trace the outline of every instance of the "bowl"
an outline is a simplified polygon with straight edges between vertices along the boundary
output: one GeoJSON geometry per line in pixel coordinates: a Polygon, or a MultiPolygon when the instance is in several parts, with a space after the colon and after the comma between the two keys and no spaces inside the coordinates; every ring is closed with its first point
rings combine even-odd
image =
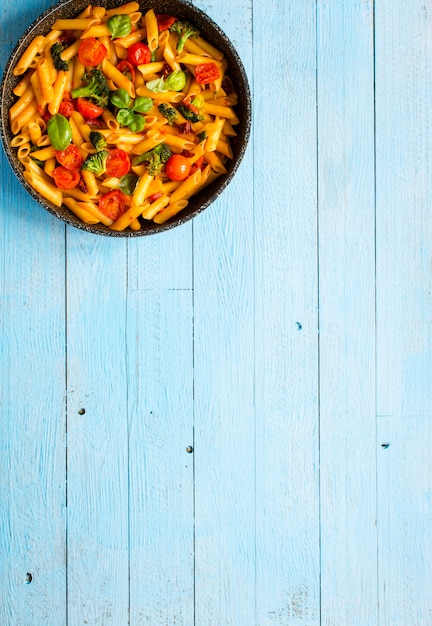
{"type": "MultiPolygon", "coordinates": [[[[88,6],[88,0],[66,0],[58,3],[47,10],[29,26],[18,41],[6,65],[0,88],[0,106],[1,114],[0,133],[5,152],[10,164],[20,183],[35,200],[53,215],[76,228],[96,234],[117,237],[134,237],[158,233],[185,223],[200,213],[219,197],[232,180],[246,151],[251,129],[251,96],[246,72],[239,56],[231,41],[216,23],[200,9],[187,2],[179,0],[164,0],[140,1],[140,9],[143,14],[152,7],[156,13],[170,14],[187,20],[193,23],[207,41],[223,52],[228,64],[227,74],[231,79],[239,96],[235,111],[240,121],[236,128],[237,135],[232,143],[233,158],[228,160],[225,165],[227,172],[220,176],[196,195],[191,197],[186,208],[163,224],[158,224],[145,220],[140,230],[115,231],[100,223],[91,225],[84,223],[65,206],[57,207],[34,190],[24,178],[22,166],[10,144],[12,136],[9,120],[8,111],[17,98],[11,93],[22,76],[16,77],[12,73],[23,52],[35,36],[46,34],[57,19],[75,17],[88,6]]],[[[125,3],[123,0],[95,0],[92,4],[110,9],[125,3]]]]}

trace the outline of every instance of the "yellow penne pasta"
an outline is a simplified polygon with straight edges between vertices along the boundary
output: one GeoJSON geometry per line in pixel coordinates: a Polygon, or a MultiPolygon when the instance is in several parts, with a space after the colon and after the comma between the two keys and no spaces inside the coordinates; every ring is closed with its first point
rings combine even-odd
{"type": "Polygon", "coordinates": [[[223,51],[222,52],[200,36],[190,37],[190,41],[194,43],[206,53],[206,54],[214,59],[221,61],[224,57],[223,51]]]}
{"type": "Polygon", "coordinates": [[[39,147],[43,147],[51,145],[48,135],[44,134],[37,140],[36,145],[39,147]]]}
{"type": "Polygon", "coordinates": [[[128,35],[124,37],[119,38],[115,40],[116,45],[127,49],[129,47],[133,44],[141,41],[146,38],[146,28],[142,28],[135,31],[133,31],[128,35]]]}
{"type": "Polygon", "coordinates": [[[82,201],[78,202],[78,206],[89,212],[93,217],[105,225],[110,226],[113,222],[113,220],[105,215],[94,202],[88,201],[82,201]]]}
{"type": "Polygon", "coordinates": [[[186,137],[178,135],[174,135],[169,133],[165,133],[164,142],[171,147],[177,148],[179,151],[185,150],[189,151],[193,150],[196,144],[192,141],[191,141],[186,137]]]}
{"type": "Polygon", "coordinates": [[[18,146],[17,155],[19,160],[22,162],[23,158],[25,158],[30,152],[30,145],[28,142],[22,144],[18,146]]]}
{"type": "Polygon", "coordinates": [[[164,141],[165,138],[164,135],[158,132],[154,132],[156,133],[149,136],[145,140],[138,144],[134,146],[134,154],[141,155],[147,152],[164,141]]]}
{"type": "Polygon", "coordinates": [[[22,75],[31,65],[35,58],[37,54],[41,52],[44,46],[45,42],[45,37],[41,36],[36,36],[29,45],[19,60],[13,71],[13,75],[16,76],[22,75]]]}
{"type": "Polygon", "coordinates": [[[29,134],[23,132],[23,133],[17,135],[12,138],[10,143],[11,147],[17,147],[21,146],[25,144],[29,144],[29,143],[31,139],[29,134]]]}
{"type": "Polygon", "coordinates": [[[114,15],[127,14],[132,13],[139,10],[140,6],[138,2],[133,1],[124,4],[112,9],[106,10],[106,17],[110,17],[114,15]]]}
{"type": "Polygon", "coordinates": [[[107,109],[105,109],[102,115],[102,118],[110,131],[119,130],[119,124],[116,119],[112,112],[107,109]]]}
{"type": "Polygon", "coordinates": [[[23,165],[25,170],[36,175],[41,178],[47,182],[52,183],[52,180],[47,176],[42,168],[31,158],[30,154],[20,156],[20,160],[23,165]]]}
{"type": "Polygon", "coordinates": [[[137,95],[152,98],[158,97],[156,99],[162,102],[179,103],[184,99],[185,95],[183,92],[168,91],[159,93],[156,93],[150,90],[145,86],[138,87],[136,91],[137,95]]]}
{"type": "Polygon", "coordinates": [[[75,188],[69,189],[67,191],[68,196],[70,196],[80,201],[87,202],[94,202],[98,198],[87,193],[85,193],[78,188],[76,186],[75,188]]]}
{"type": "Polygon", "coordinates": [[[214,171],[221,174],[226,172],[227,171],[224,165],[221,160],[215,152],[209,152],[204,154],[204,158],[206,162],[210,164],[210,165],[214,171]]]}
{"type": "Polygon", "coordinates": [[[16,86],[15,86],[13,90],[13,94],[19,97],[23,95],[29,86],[30,84],[30,80],[31,74],[27,73],[16,86]]]}
{"type": "Polygon", "coordinates": [[[147,33],[147,40],[149,48],[152,52],[156,50],[158,46],[158,26],[154,10],[150,9],[145,13],[144,17],[144,21],[147,33]]]}
{"type": "Polygon", "coordinates": [[[158,62],[152,62],[147,64],[139,65],[137,67],[141,74],[144,78],[148,78],[149,75],[157,75],[157,73],[162,71],[164,66],[163,60],[158,62]]]}
{"type": "Polygon", "coordinates": [[[83,179],[88,193],[91,196],[97,196],[99,192],[99,187],[94,173],[88,170],[82,170],[81,173],[83,179]]]}
{"type": "Polygon", "coordinates": [[[90,224],[96,224],[100,221],[90,213],[77,202],[74,198],[68,197],[63,197],[63,204],[69,208],[79,219],[85,223],[90,224]]]}
{"type": "Polygon", "coordinates": [[[211,115],[220,117],[228,119],[233,123],[238,122],[238,118],[236,114],[231,107],[227,106],[209,104],[208,101],[204,101],[202,109],[204,113],[211,115]]]}
{"type": "Polygon", "coordinates": [[[170,66],[173,71],[177,71],[181,69],[180,63],[177,62],[175,56],[176,58],[174,51],[169,42],[167,42],[164,48],[163,55],[163,57],[166,63],[170,66]]]}
{"type": "Polygon", "coordinates": [[[53,115],[58,113],[60,105],[63,99],[66,87],[68,80],[68,72],[60,70],[58,72],[56,80],[53,87],[54,95],[51,101],[48,105],[48,111],[53,115]]]}
{"type": "Polygon", "coordinates": [[[44,43],[44,48],[46,49],[56,42],[62,33],[62,31],[60,30],[52,30],[46,35],[44,43]]]}
{"type": "Polygon", "coordinates": [[[202,170],[198,169],[185,180],[171,195],[170,200],[170,204],[176,203],[180,200],[187,200],[195,191],[199,184],[201,177],[201,171],[202,170]]]}
{"type": "Polygon", "coordinates": [[[35,145],[42,135],[42,130],[40,126],[37,122],[34,121],[29,123],[27,127],[30,137],[31,143],[35,145]]]}
{"type": "Polygon", "coordinates": [[[82,32],[80,39],[86,39],[84,38],[95,37],[95,38],[102,37],[111,37],[111,33],[106,24],[94,24],[82,32]]]}
{"type": "Polygon", "coordinates": [[[34,98],[35,96],[31,83],[26,90],[13,105],[9,108],[9,118],[11,122],[25,109],[34,98]]]}
{"type": "Polygon", "coordinates": [[[220,140],[217,143],[216,147],[216,151],[230,159],[234,158],[233,157],[233,153],[231,147],[227,142],[220,140]]]}
{"type": "Polygon", "coordinates": [[[71,115],[69,119],[70,129],[71,127],[72,138],[72,142],[77,146],[81,146],[86,141],[83,135],[80,130],[80,129],[75,120],[71,115]]]}
{"type": "Polygon", "coordinates": [[[34,98],[20,114],[11,122],[11,129],[13,134],[16,135],[22,128],[24,126],[32,119],[34,115],[37,111],[37,103],[34,98]]]}
{"type": "Polygon", "coordinates": [[[225,120],[224,118],[216,117],[213,123],[207,124],[205,128],[207,136],[205,143],[205,151],[210,152],[216,150],[216,147],[221,135],[225,120]]]}
{"type": "Polygon", "coordinates": [[[165,208],[153,217],[153,221],[158,224],[162,224],[164,223],[176,215],[188,205],[188,200],[184,199],[173,203],[171,203],[165,208]]]}
{"type": "Polygon", "coordinates": [[[104,17],[106,13],[106,8],[104,7],[98,6],[96,7],[92,7],[91,10],[91,15],[96,19],[100,19],[101,21],[104,17]]]}
{"type": "Polygon", "coordinates": [[[147,204],[141,214],[144,219],[148,220],[152,220],[154,216],[166,206],[168,205],[169,199],[168,195],[164,194],[153,202],[147,204]]]}
{"type": "Polygon", "coordinates": [[[55,149],[54,147],[50,145],[37,151],[37,159],[40,161],[45,161],[50,158],[55,157],[55,149]]]}
{"type": "MultiPolygon", "coordinates": [[[[84,141],[80,143],[89,141],[91,129],[89,125],[85,120],[81,113],[77,111],[73,111],[70,118],[75,124],[80,134],[84,141]]],[[[76,143],[80,146],[81,144],[76,143]]]]}
{"type": "Polygon", "coordinates": [[[104,73],[108,78],[112,80],[117,87],[125,89],[129,96],[133,98],[135,97],[135,89],[134,85],[131,80],[130,80],[115,67],[111,62],[106,59],[104,59],[102,63],[102,69],[104,73]]]}
{"type": "Polygon", "coordinates": [[[61,54],[61,58],[65,61],[69,61],[77,55],[78,49],[80,45],[80,40],[77,40],[65,49],[61,54]]]}
{"type": "Polygon", "coordinates": [[[52,177],[53,172],[56,167],[57,163],[55,157],[50,157],[52,158],[47,159],[44,164],[44,171],[48,176],[52,177]]]}
{"type": "Polygon", "coordinates": [[[85,67],[79,60],[77,56],[74,60],[72,79],[72,88],[74,89],[79,87],[81,83],[83,75],[84,75],[85,71],[85,67]]]}
{"type": "MultiPolygon", "coordinates": [[[[133,205],[142,205],[147,195],[148,189],[154,177],[147,172],[140,178],[138,182],[132,197],[133,205]]],[[[133,217],[137,217],[140,213],[138,213],[133,217]]]]}
{"type": "Polygon", "coordinates": [[[48,105],[53,98],[54,94],[51,71],[50,70],[50,66],[46,58],[42,58],[38,63],[36,69],[40,84],[41,90],[45,101],[48,105]]]}
{"type": "Polygon", "coordinates": [[[74,18],[70,19],[62,19],[56,20],[52,26],[52,29],[64,31],[65,30],[78,30],[83,31],[87,29],[94,24],[98,24],[98,20],[94,18],[74,18]]]}
{"type": "Polygon", "coordinates": [[[38,193],[58,207],[62,205],[63,196],[61,191],[54,185],[48,182],[42,178],[38,176],[32,172],[26,170],[22,173],[25,179],[38,193]]]}
{"type": "Polygon", "coordinates": [[[129,228],[134,231],[138,231],[141,230],[141,225],[138,219],[135,219],[130,223],[129,228]]]}
{"type": "Polygon", "coordinates": [[[42,91],[38,74],[35,70],[32,75],[30,80],[32,89],[38,105],[41,111],[44,111],[47,105],[44,95],[42,91]]]}

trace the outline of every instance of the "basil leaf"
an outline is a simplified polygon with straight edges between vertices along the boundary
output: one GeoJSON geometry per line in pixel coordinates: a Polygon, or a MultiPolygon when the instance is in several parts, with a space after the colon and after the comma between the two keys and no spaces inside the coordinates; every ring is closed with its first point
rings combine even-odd
{"type": "Polygon", "coordinates": [[[119,188],[124,194],[128,195],[132,195],[134,191],[139,177],[134,173],[131,172],[125,175],[120,178],[119,188]]]}
{"type": "Polygon", "coordinates": [[[144,129],[145,125],[145,120],[143,116],[144,115],[137,114],[133,114],[133,119],[128,125],[129,129],[133,132],[140,132],[144,129]]]}
{"type": "Polygon", "coordinates": [[[109,18],[106,24],[108,29],[111,33],[113,38],[124,37],[131,33],[132,27],[131,20],[128,15],[122,14],[124,15],[115,15],[109,18]]]}
{"type": "Polygon", "coordinates": [[[72,140],[72,133],[70,124],[66,117],[59,113],[57,113],[50,118],[47,125],[47,132],[52,145],[55,149],[60,151],[66,149],[72,140]]]}
{"type": "Polygon", "coordinates": [[[169,74],[165,80],[166,84],[170,90],[177,91],[181,91],[185,87],[186,83],[186,73],[180,70],[176,70],[169,74]]]}
{"type": "Polygon", "coordinates": [[[125,108],[129,106],[131,99],[129,95],[125,89],[120,88],[111,94],[111,103],[115,106],[121,108],[125,108]]]}
{"type": "Polygon", "coordinates": [[[149,112],[153,105],[153,101],[151,98],[145,97],[137,97],[134,102],[132,108],[135,112],[140,113],[145,113],[149,112]]]}
{"type": "Polygon", "coordinates": [[[134,116],[133,112],[129,109],[121,108],[117,113],[116,118],[117,122],[122,126],[128,126],[133,122],[134,116]]]}
{"type": "Polygon", "coordinates": [[[150,90],[156,93],[160,93],[162,92],[169,91],[169,87],[168,86],[163,78],[159,78],[148,82],[146,83],[146,87],[150,90]]]}

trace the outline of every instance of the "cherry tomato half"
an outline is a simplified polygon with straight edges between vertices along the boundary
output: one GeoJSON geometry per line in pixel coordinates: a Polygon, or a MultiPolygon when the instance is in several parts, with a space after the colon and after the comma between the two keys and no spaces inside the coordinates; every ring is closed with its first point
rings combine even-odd
{"type": "Polygon", "coordinates": [[[77,186],[80,180],[80,175],[78,171],[74,170],[72,171],[61,165],[53,170],[53,173],[52,173],[56,186],[61,189],[71,189],[77,186]]]}
{"type": "Polygon", "coordinates": [[[60,113],[66,117],[70,117],[70,116],[75,109],[74,104],[70,101],[65,100],[61,102],[58,113],[59,112],[60,113]]]}
{"type": "Polygon", "coordinates": [[[218,68],[215,63],[209,62],[211,63],[207,63],[196,65],[195,69],[196,81],[200,84],[208,84],[213,82],[219,78],[220,76],[218,68]]]}
{"type": "Polygon", "coordinates": [[[176,18],[170,15],[166,14],[157,14],[156,17],[159,32],[169,29],[176,20],[176,18]]]}
{"type": "Polygon", "coordinates": [[[188,177],[191,169],[191,164],[188,158],[180,154],[173,154],[168,160],[165,167],[165,171],[167,175],[170,179],[175,181],[179,181],[183,180],[188,177]]]}
{"type": "Polygon", "coordinates": [[[118,219],[124,213],[125,207],[125,197],[123,193],[119,190],[114,190],[102,196],[99,201],[99,208],[101,212],[114,221],[118,219]]]}
{"type": "Polygon", "coordinates": [[[151,60],[151,52],[148,46],[141,42],[137,42],[128,47],[127,52],[127,60],[134,66],[136,66],[149,63],[151,60]]]}
{"type": "Polygon", "coordinates": [[[77,105],[78,111],[82,114],[84,118],[94,119],[98,117],[104,112],[104,108],[84,98],[77,98],[77,105]]]}
{"type": "Polygon", "coordinates": [[[117,68],[120,72],[126,76],[133,82],[135,81],[135,76],[136,74],[134,66],[128,61],[124,59],[118,63],[117,68]]]}
{"type": "Polygon", "coordinates": [[[83,162],[83,159],[79,150],[77,146],[71,143],[65,150],[55,152],[57,161],[67,169],[72,171],[80,169],[83,162]]]}
{"type": "Polygon", "coordinates": [[[106,48],[100,41],[93,37],[89,37],[82,40],[78,49],[78,57],[80,62],[87,67],[94,67],[100,64],[106,56],[107,52],[106,48]]]}
{"type": "Polygon", "coordinates": [[[106,172],[108,176],[120,178],[129,172],[131,166],[129,157],[127,153],[123,150],[119,149],[110,150],[106,163],[106,172]]]}

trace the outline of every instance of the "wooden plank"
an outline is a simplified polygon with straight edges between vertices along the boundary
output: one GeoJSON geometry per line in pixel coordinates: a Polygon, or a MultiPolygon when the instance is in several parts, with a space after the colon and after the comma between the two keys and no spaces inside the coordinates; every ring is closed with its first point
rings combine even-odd
{"type": "Polygon", "coordinates": [[[70,228],[67,232],[67,297],[68,481],[68,615],[70,624],[79,623],[112,625],[127,624],[129,605],[128,502],[128,423],[126,355],[127,340],[125,331],[126,317],[127,251],[125,240],[92,235],[70,228]]]}
{"type": "Polygon", "coordinates": [[[432,574],[430,565],[432,560],[432,437],[431,416],[424,417],[402,416],[378,418],[378,488],[379,492],[378,509],[379,557],[378,563],[379,579],[379,623],[383,626],[398,624],[431,624],[432,598],[430,592],[432,585],[432,574]]]}
{"type": "Polygon", "coordinates": [[[1,151],[0,162],[2,181],[0,188],[0,345],[0,403],[2,419],[0,425],[0,583],[1,590],[0,624],[62,626],[66,621],[65,530],[65,409],[64,386],[65,377],[64,334],[65,303],[64,284],[65,251],[64,226],[35,203],[20,186],[1,151]]]}
{"type": "MultiPolygon", "coordinates": [[[[252,150],[249,150],[233,181],[218,200],[194,221],[194,373],[195,423],[195,561],[196,598],[195,619],[197,624],[226,625],[255,624],[255,526],[254,521],[255,499],[254,370],[254,284],[251,264],[253,257],[253,239],[252,150]]],[[[197,3],[217,22],[234,43],[251,77],[251,2],[247,0],[229,6],[205,1],[197,3]]]]}
{"type": "Polygon", "coordinates": [[[256,335],[255,340],[256,468],[256,624],[262,626],[274,624],[320,624],[319,483],[318,437],[317,237],[316,86],[316,2],[302,0],[290,2],[280,1],[264,5],[254,4],[254,94],[268,91],[270,78],[277,87],[278,99],[256,97],[254,136],[255,190],[254,194],[256,335]],[[269,55],[269,43],[278,53],[269,55]]]}
{"type": "Polygon", "coordinates": [[[193,443],[193,354],[192,227],[188,224],[171,231],[130,243],[128,262],[128,307],[127,320],[128,398],[130,418],[129,434],[130,516],[130,619],[132,624],[171,625],[192,625],[194,621],[194,558],[193,455],[185,450],[193,443]]]}
{"type": "Polygon", "coordinates": [[[408,2],[382,0],[377,5],[376,47],[377,191],[377,369],[379,384],[378,415],[430,415],[432,404],[432,328],[430,324],[430,312],[432,305],[430,261],[432,251],[431,244],[432,215],[430,209],[430,200],[432,193],[432,163],[430,147],[432,143],[432,114],[430,108],[432,89],[432,59],[430,47],[432,8],[423,2],[412,0],[408,2]]]}
{"type": "Polygon", "coordinates": [[[353,626],[377,623],[376,449],[375,386],[375,318],[374,125],[373,2],[335,3],[318,2],[318,36],[317,59],[318,94],[318,167],[320,354],[320,447],[321,493],[321,619],[325,625],[346,624],[353,626]]]}

